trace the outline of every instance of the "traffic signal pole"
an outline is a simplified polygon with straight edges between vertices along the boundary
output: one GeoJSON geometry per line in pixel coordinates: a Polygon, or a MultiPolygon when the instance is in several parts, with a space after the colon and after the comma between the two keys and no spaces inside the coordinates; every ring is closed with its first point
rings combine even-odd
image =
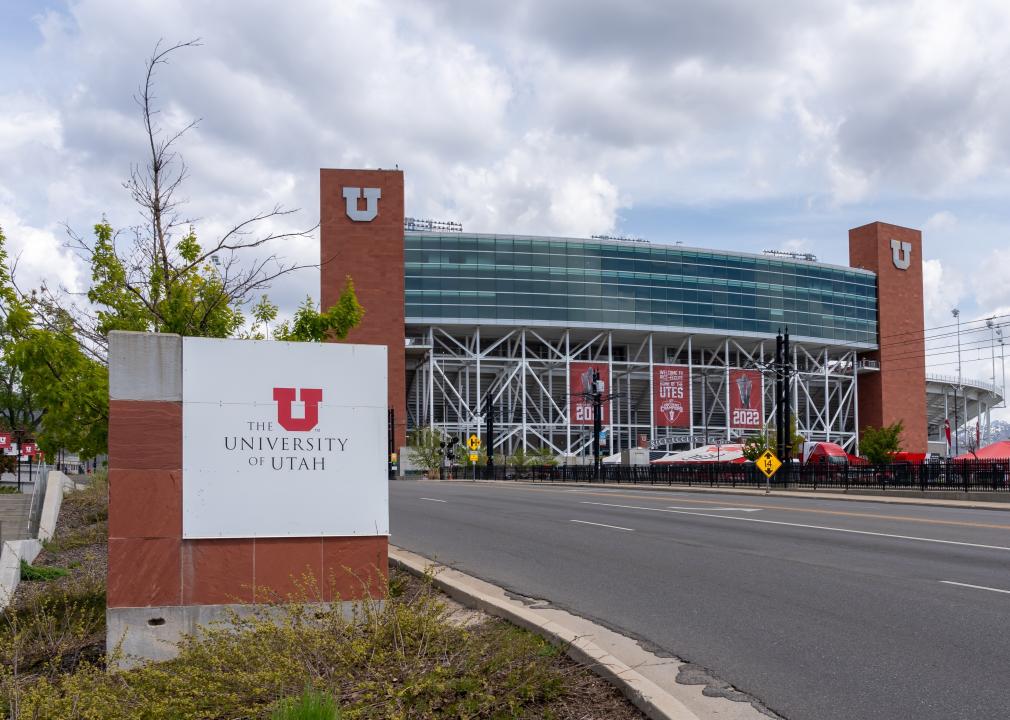
{"type": "Polygon", "coordinates": [[[593,372],[592,399],[593,403],[593,433],[594,478],[599,478],[601,464],[601,449],[600,436],[602,432],[602,392],[600,386],[599,373],[594,367],[593,372]]]}
{"type": "Polygon", "coordinates": [[[782,457],[785,431],[783,427],[784,413],[784,368],[783,337],[780,330],[776,338],[776,351],[774,367],[775,379],[776,443],[775,452],[778,457],[782,457]]]}
{"type": "Polygon", "coordinates": [[[792,366],[789,331],[786,326],[783,338],[783,359],[784,363],[783,392],[784,409],[783,420],[783,455],[780,459],[786,464],[788,474],[791,469],[791,463],[793,451],[791,386],[792,366]]]}

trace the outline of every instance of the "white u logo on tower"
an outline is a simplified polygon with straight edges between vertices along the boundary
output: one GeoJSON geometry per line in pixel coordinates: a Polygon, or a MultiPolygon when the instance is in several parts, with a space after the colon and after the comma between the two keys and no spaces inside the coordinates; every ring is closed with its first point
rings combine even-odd
{"type": "Polygon", "coordinates": [[[347,216],[353,221],[360,222],[372,221],[377,215],[377,206],[381,193],[380,188],[343,187],[342,192],[345,202],[347,216]],[[366,201],[366,210],[358,210],[358,199],[363,195],[366,201]]]}
{"type": "Polygon", "coordinates": [[[905,270],[909,268],[911,260],[911,243],[907,242],[903,242],[895,239],[891,239],[890,243],[892,251],[892,257],[893,263],[897,269],[905,270]]]}

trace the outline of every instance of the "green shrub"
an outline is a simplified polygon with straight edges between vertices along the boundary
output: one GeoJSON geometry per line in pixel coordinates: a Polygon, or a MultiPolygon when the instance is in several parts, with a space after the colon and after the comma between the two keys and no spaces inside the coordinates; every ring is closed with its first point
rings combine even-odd
{"type": "Polygon", "coordinates": [[[69,575],[69,571],[61,567],[39,566],[34,566],[22,559],[20,562],[20,579],[23,581],[48,581],[69,575]]]}
{"type": "Polygon", "coordinates": [[[18,494],[19,490],[14,486],[0,486],[0,494],[18,494]]]}
{"type": "Polygon", "coordinates": [[[339,602],[329,611],[307,604],[265,608],[248,617],[233,617],[227,625],[212,626],[181,642],[179,657],[164,663],[145,663],[131,670],[107,673],[99,664],[80,663],[72,673],[45,675],[17,686],[20,717],[44,720],[62,718],[222,720],[242,717],[266,720],[286,706],[280,699],[301,695],[306,687],[338,699],[342,720],[436,718],[542,718],[546,704],[564,694],[569,675],[554,660],[560,652],[539,637],[495,619],[467,628],[448,622],[448,611],[430,585],[421,590],[406,590],[382,604],[366,604],[353,619],[344,618],[339,602]]]}
{"type": "Polygon", "coordinates": [[[339,720],[341,716],[337,702],[330,694],[315,691],[307,687],[300,696],[281,701],[271,716],[271,720],[339,720]]]}

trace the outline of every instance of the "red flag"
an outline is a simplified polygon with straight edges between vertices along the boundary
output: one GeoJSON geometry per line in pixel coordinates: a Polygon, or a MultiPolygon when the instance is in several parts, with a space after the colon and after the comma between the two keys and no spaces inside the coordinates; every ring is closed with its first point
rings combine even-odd
{"type": "Polygon", "coordinates": [[[0,449],[7,449],[11,444],[11,435],[8,433],[0,433],[0,449]]]}
{"type": "Polygon", "coordinates": [[[951,430],[950,425],[949,418],[945,418],[944,424],[944,428],[946,437],[946,441],[948,450],[950,449],[951,445],[951,430]]]}

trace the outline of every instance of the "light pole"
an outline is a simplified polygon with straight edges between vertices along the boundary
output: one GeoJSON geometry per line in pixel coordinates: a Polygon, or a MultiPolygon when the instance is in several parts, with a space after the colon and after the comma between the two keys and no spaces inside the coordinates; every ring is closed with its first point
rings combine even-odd
{"type": "Polygon", "coordinates": [[[959,443],[958,439],[959,433],[959,425],[957,419],[957,391],[960,390],[963,396],[962,372],[959,317],[960,313],[958,308],[953,308],[952,314],[956,321],[957,325],[956,333],[957,341],[958,372],[957,377],[957,385],[955,391],[955,454],[959,454],[959,443]]]}
{"type": "Polygon", "coordinates": [[[992,369],[992,383],[995,388],[996,384],[995,363],[995,354],[994,350],[995,346],[995,327],[994,318],[990,318],[986,320],[986,328],[990,329],[991,337],[991,347],[992,369]]]}
{"type": "Polygon", "coordinates": [[[959,388],[962,384],[962,375],[961,354],[960,335],[959,314],[959,309],[955,308],[952,311],[952,316],[956,319],[957,327],[956,333],[957,339],[958,372],[958,382],[959,388]]]}
{"type": "Polygon", "coordinates": [[[1002,324],[995,327],[995,332],[1001,348],[1001,368],[1002,380],[1001,385],[1002,407],[1007,407],[1006,389],[1005,366],[1004,350],[1005,342],[1002,324]]]}

